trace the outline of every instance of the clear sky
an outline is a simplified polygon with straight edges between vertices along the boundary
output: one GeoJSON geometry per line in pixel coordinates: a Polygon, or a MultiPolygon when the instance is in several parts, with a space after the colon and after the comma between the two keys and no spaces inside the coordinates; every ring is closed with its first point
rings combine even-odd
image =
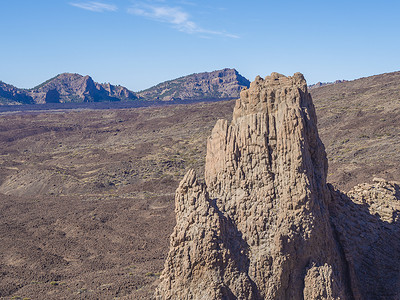
{"type": "Polygon", "coordinates": [[[265,76],[273,72],[290,75],[298,71],[303,73],[309,83],[342,79],[353,79],[371,75],[400,70],[400,0],[335,0],[272,0],[241,1],[237,0],[143,0],[139,1],[129,0],[1,0],[0,7],[0,80],[21,88],[30,88],[60,73],[69,72],[92,76],[95,81],[123,85],[135,91],[142,90],[160,82],[193,73],[229,68],[235,68],[244,76],[251,80],[257,75],[265,76]]]}

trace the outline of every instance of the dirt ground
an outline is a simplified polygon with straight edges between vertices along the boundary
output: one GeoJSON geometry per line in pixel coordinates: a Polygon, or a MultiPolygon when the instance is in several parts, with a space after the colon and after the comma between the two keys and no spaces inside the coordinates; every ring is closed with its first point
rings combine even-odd
{"type": "MultiPolygon", "coordinates": [[[[218,118],[230,119],[235,101],[224,102],[113,110],[97,110],[38,112],[0,115],[0,299],[151,299],[168,250],[169,238],[174,226],[174,191],[188,168],[194,168],[202,176],[203,172],[207,138],[218,118]]],[[[313,89],[312,93],[317,110],[320,134],[327,150],[330,166],[328,180],[345,192],[357,183],[372,181],[373,176],[400,181],[399,165],[400,161],[400,74],[382,78],[368,79],[313,89]]]]}
{"type": "Polygon", "coordinates": [[[167,253],[170,235],[174,225],[174,193],[179,181],[188,168],[202,169],[205,155],[206,139],[217,119],[232,113],[233,101],[209,104],[181,105],[166,107],[136,109],[13,114],[0,117],[0,295],[4,299],[150,299],[167,253]]]}

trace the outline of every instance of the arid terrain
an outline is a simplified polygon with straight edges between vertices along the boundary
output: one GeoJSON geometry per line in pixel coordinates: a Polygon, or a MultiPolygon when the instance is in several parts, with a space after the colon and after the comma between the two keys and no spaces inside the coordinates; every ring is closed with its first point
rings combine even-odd
{"type": "MultiPolygon", "coordinates": [[[[204,169],[206,142],[217,119],[231,119],[234,101],[223,102],[114,110],[60,111],[2,114],[0,120],[0,299],[149,299],[153,293],[168,250],[169,237],[175,224],[174,211],[174,194],[178,184],[188,168],[194,168],[202,178],[204,169]]],[[[319,131],[327,151],[329,163],[328,181],[345,192],[358,183],[371,181],[374,176],[400,181],[400,71],[311,89],[317,112],[319,131]]]]}
{"type": "Polygon", "coordinates": [[[86,111],[62,113],[39,113],[7,115],[1,117],[1,206],[0,229],[1,235],[0,268],[1,272],[0,295],[6,299],[12,296],[28,297],[32,299],[111,299],[129,295],[128,299],[147,299],[153,292],[153,284],[162,268],[168,246],[168,238],[174,225],[173,200],[177,184],[189,166],[200,170],[204,160],[206,137],[217,119],[231,114],[233,102],[123,110],[86,111]]]}
{"type": "Polygon", "coordinates": [[[329,161],[328,181],[345,191],[347,191],[356,184],[370,181],[373,176],[380,177],[390,180],[400,181],[400,72],[394,72],[331,85],[324,86],[310,90],[316,107],[318,119],[318,129],[322,140],[325,145],[329,161]]]}

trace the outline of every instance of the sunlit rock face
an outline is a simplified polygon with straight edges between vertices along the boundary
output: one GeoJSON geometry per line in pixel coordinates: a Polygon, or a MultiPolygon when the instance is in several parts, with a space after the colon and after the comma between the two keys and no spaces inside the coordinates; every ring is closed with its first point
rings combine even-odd
{"type": "MultiPolygon", "coordinates": [[[[215,126],[208,141],[205,172],[205,183],[201,183],[192,169],[188,172],[176,192],[176,226],[171,237],[170,250],[156,295],[157,299],[362,299],[366,296],[360,289],[360,273],[351,258],[355,251],[349,250],[353,241],[345,229],[337,224],[344,212],[342,196],[328,187],[326,182],[327,164],[325,149],[318,135],[315,110],[303,74],[297,73],[290,78],[275,72],[264,79],[257,77],[250,87],[242,91],[235,107],[231,124],[224,120],[219,120],[215,126]]],[[[390,212],[385,212],[384,217],[389,218],[390,212]]]]}

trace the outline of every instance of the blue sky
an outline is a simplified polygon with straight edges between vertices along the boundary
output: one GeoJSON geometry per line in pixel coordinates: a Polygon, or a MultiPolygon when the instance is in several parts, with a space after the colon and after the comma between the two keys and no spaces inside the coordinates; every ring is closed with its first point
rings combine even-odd
{"type": "Polygon", "coordinates": [[[251,80],[257,75],[265,76],[273,72],[290,75],[298,71],[303,73],[309,83],[342,79],[353,79],[371,75],[400,70],[400,0],[360,1],[342,1],[258,0],[252,1],[224,0],[204,1],[180,0],[94,0],[14,0],[0,2],[1,45],[0,50],[0,80],[24,88],[30,88],[60,73],[69,72],[92,76],[95,81],[123,85],[135,91],[142,90],[160,82],[193,73],[216,70],[227,67],[236,69],[243,75],[251,80]]]}

